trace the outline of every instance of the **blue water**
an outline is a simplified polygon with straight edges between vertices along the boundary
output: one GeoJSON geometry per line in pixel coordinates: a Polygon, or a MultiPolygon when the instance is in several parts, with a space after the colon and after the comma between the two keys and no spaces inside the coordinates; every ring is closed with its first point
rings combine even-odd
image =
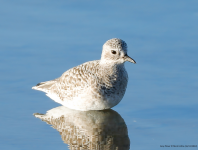
{"type": "MultiPolygon", "coordinates": [[[[117,0],[111,1],[71,0],[67,1],[37,0],[31,1],[19,0],[15,1],[11,0],[0,0],[0,6],[0,102],[0,149],[13,150],[54,149],[65,150],[67,146],[62,140],[59,132],[52,128],[47,124],[34,117],[33,113],[44,113],[48,110],[60,105],[46,97],[44,93],[32,90],[31,87],[40,82],[50,80],[58,77],[65,71],[73,67],[90,60],[100,59],[102,46],[106,40],[116,37],[125,40],[128,45],[128,54],[136,60],[137,64],[126,63],[126,67],[129,75],[129,81],[127,90],[125,96],[119,105],[112,109],[121,115],[127,125],[131,149],[141,150],[176,149],[180,148],[161,148],[160,145],[198,145],[198,66],[198,0],[149,0],[151,1],[143,0],[123,1],[117,0]]],[[[193,148],[183,148],[186,150],[197,149],[197,147],[193,148]]]]}

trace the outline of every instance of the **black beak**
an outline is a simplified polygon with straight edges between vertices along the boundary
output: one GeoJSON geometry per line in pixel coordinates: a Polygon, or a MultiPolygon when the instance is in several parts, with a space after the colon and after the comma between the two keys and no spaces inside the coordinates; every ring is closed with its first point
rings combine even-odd
{"type": "Polygon", "coordinates": [[[124,60],[127,61],[128,61],[132,63],[136,64],[136,61],[130,57],[126,54],[124,57],[124,60]]]}

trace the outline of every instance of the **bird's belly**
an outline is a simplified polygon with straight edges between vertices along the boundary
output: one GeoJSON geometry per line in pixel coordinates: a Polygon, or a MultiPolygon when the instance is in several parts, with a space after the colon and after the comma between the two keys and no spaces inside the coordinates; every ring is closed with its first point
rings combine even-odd
{"type": "MultiPolygon", "coordinates": [[[[99,89],[97,88],[90,87],[88,88],[83,90],[83,92],[77,96],[69,100],[68,99],[64,99],[61,104],[69,108],[79,110],[85,111],[90,110],[102,110],[111,108],[119,103],[123,97],[124,96],[125,88],[124,89],[124,92],[118,88],[118,89],[111,92],[111,90],[107,91],[107,92],[104,90],[100,88],[99,89]]],[[[123,88],[123,87],[119,87],[122,88],[123,88]]]]}

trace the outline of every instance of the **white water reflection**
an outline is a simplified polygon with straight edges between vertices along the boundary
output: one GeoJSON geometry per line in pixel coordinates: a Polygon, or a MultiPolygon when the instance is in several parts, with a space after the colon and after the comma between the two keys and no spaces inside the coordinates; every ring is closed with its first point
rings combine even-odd
{"type": "Polygon", "coordinates": [[[62,106],[51,109],[45,114],[34,113],[35,116],[48,124],[52,125],[53,128],[60,132],[61,137],[64,142],[69,145],[69,149],[82,150],[90,149],[95,150],[126,150],[130,149],[130,140],[129,140],[127,127],[122,117],[115,111],[110,109],[101,111],[82,111],[72,110],[62,106]]]}

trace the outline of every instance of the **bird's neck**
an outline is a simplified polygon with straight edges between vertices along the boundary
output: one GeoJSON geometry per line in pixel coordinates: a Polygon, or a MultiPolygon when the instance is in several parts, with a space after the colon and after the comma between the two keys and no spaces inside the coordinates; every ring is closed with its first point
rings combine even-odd
{"type": "Polygon", "coordinates": [[[122,63],[111,61],[101,61],[100,64],[100,70],[103,74],[107,74],[111,76],[112,75],[114,75],[118,73],[122,70],[125,70],[124,63],[122,63]]]}

